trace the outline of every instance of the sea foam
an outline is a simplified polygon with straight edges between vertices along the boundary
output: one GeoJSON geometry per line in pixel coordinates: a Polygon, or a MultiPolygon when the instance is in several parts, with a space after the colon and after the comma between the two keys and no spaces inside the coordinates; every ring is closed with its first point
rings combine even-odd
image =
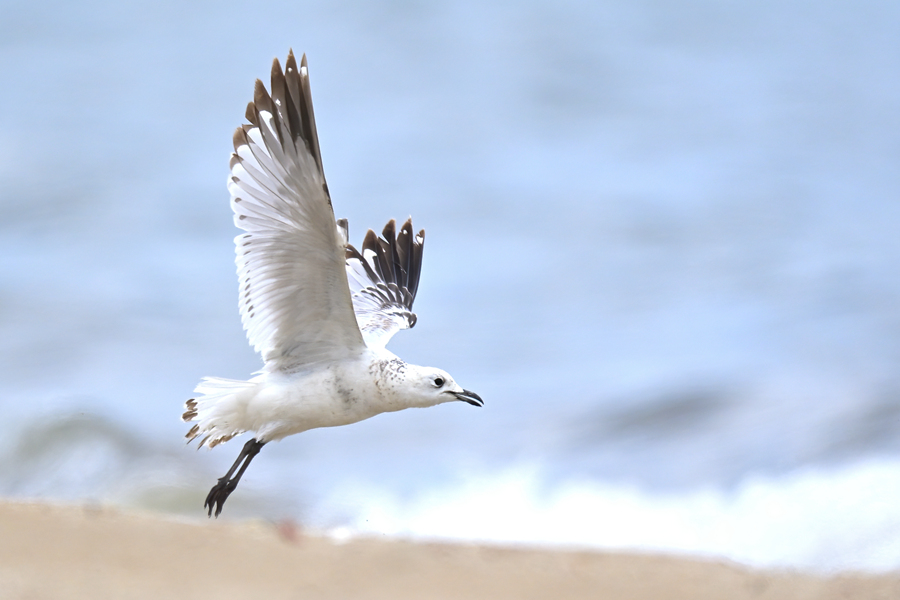
{"type": "Polygon", "coordinates": [[[900,569],[900,461],[869,461],[846,467],[824,470],[810,468],[776,477],[750,476],[729,490],[710,487],[675,493],[653,493],[632,486],[573,480],[548,486],[537,468],[517,468],[498,474],[467,477],[454,485],[422,491],[401,498],[381,489],[341,489],[335,493],[359,499],[351,521],[334,532],[345,537],[348,531],[416,538],[670,553],[729,559],[755,567],[792,568],[820,572],[851,570],[878,572],[900,569]]]}

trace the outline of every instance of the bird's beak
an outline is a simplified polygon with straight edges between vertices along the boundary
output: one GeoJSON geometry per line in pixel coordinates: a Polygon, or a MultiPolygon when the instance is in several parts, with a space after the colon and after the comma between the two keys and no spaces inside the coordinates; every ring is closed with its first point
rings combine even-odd
{"type": "Polygon", "coordinates": [[[475,393],[464,389],[462,392],[452,392],[458,400],[466,402],[474,406],[482,407],[484,404],[483,400],[475,393]]]}

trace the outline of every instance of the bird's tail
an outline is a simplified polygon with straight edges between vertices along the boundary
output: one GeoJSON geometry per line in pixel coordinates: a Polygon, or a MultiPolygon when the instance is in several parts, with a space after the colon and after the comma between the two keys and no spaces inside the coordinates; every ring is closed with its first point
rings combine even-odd
{"type": "Polygon", "coordinates": [[[199,394],[186,402],[182,420],[186,422],[196,422],[185,436],[191,443],[196,437],[203,436],[198,447],[206,446],[212,448],[244,432],[244,430],[235,428],[235,424],[241,421],[240,417],[250,399],[255,395],[258,382],[254,380],[246,381],[211,377],[203,378],[194,391],[199,394]]]}

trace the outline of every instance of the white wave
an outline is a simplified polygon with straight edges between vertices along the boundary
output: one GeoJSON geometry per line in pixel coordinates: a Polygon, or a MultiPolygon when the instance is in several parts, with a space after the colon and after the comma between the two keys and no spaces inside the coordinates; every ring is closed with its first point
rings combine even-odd
{"type": "Polygon", "coordinates": [[[460,484],[424,491],[403,499],[383,490],[344,489],[335,492],[345,499],[352,496],[360,499],[347,526],[333,532],[338,536],[346,536],[348,531],[418,538],[553,545],[618,550],[677,553],[729,559],[756,567],[794,568],[822,572],[842,570],[886,571],[900,568],[900,461],[872,461],[834,470],[808,469],[777,477],[749,477],[730,491],[708,488],[681,493],[655,494],[630,486],[606,484],[593,481],[571,481],[547,488],[537,468],[519,468],[494,476],[470,477],[460,484]]]}

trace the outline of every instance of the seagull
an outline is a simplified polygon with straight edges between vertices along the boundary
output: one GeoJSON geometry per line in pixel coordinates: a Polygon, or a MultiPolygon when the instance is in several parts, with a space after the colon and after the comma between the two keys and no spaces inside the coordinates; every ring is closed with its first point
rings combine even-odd
{"type": "Polygon", "coordinates": [[[249,465],[265,444],[312,429],[348,425],[382,413],[459,401],[483,407],[479,394],[463,389],[443,370],[406,363],[384,347],[397,331],[414,327],[417,318],[412,308],[419,284],[425,230],[414,234],[411,217],[398,230],[394,220],[389,221],[379,236],[369,229],[359,250],[350,244],[347,220],[336,220],[324,174],[312,104],[306,56],[302,57],[299,69],[291,49],[283,71],[276,57],[271,70],[271,94],[258,79],[243,125],[234,132],[228,185],[235,225],[244,232],[235,238],[241,319],[250,343],[262,356],[265,366],[248,381],[207,377],[194,389],[196,396],[186,402],[182,420],[194,423],[186,436],[189,443],[199,437],[199,447],[212,448],[248,431],[254,433],[226,474],[211,488],[203,507],[217,517],[249,465]]]}

